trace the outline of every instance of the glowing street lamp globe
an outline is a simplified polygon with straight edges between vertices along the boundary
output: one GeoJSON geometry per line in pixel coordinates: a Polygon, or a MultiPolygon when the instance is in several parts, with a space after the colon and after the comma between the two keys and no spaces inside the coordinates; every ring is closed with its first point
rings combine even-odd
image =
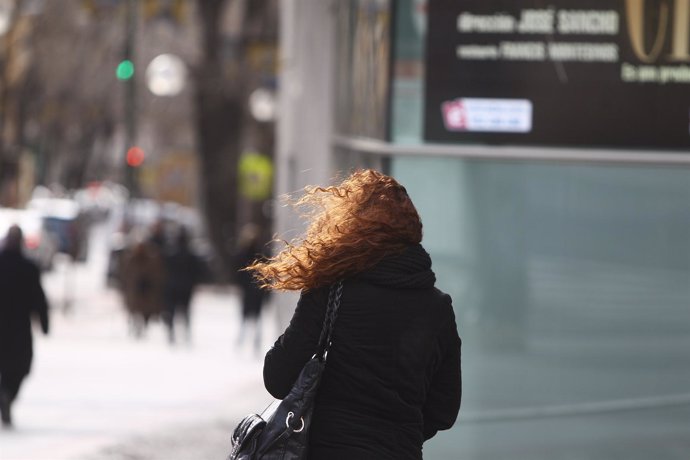
{"type": "Polygon", "coordinates": [[[171,54],[161,54],[154,58],[149,64],[146,71],[146,80],[148,88],[154,95],[168,97],[178,95],[184,88],[186,83],[187,71],[186,65],[178,56],[171,54]]]}
{"type": "Polygon", "coordinates": [[[14,0],[0,0],[0,36],[4,35],[9,31],[11,23],[11,19],[15,4],[14,0]]]}

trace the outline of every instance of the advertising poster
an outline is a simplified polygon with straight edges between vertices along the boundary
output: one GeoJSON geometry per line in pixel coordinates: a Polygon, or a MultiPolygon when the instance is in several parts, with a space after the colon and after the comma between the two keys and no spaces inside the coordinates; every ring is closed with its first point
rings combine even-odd
{"type": "Polygon", "coordinates": [[[454,142],[480,144],[683,150],[690,147],[690,0],[429,0],[427,26],[424,136],[427,142],[454,142]]]}

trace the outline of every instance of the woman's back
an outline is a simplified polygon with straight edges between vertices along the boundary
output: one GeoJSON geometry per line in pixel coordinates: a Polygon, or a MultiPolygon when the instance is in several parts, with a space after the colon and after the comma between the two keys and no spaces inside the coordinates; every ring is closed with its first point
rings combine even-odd
{"type": "Polygon", "coordinates": [[[281,290],[299,290],[302,294],[289,326],[265,357],[264,384],[272,395],[280,399],[287,396],[307,361],[325,350],[317,350],[328,303],[329,286],[344,282],[341,305],[334,327],[331,346],[313,410],[309,432],[309,457],[313,460],[422,459],[422,444],[439,430],[450,428],[456,419],[461,400],[460,343],[450,297],[437,290],[429,256],[422,246],[422,222],[405,188],[394,179],[372,169],[354,172],[338,185],[326,187],[308,187],[297,204],[306,207],[310,222],[304,235],[267,260],[248,266],[263,287],[281,290]]]}
{"type": "MultiPolygon", "coordinates": [[[[314,459],[420,459],[422,443],[440,429],[450,428],[455,420],[460,402],[460,344],[449,297],[434,288],[435,279],[428,254],[418,245],[413,245],[401,254],[387,258],[374,267],[346,281],[339,314],[336,321],[325,373],[319,390],[310,433],[310,457],[314,459]]],[[[276,397],[283,397],[294,381],[293,376],[314,352],[325,312],[327,289],[319,289],[302,296],[297,311],[289,328],[267,355],[264,372],[267,387],[276,397]]]]}

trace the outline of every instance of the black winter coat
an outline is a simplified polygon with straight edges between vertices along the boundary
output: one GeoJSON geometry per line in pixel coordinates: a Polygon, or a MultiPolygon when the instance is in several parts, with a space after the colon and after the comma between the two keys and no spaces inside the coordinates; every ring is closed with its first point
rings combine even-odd
{"type": "MultiPolygon", "coordinates": [[[[435,281],[430,258],[421,246],[415,245],[401,254],[384,259],[374,268],[345,281],[340,311],[335,324],[331,350],[316,402],[310,434],[310,458],[315,460],[422,459],[422,443],[435,435],[438,430],[448,429],[454,424],[459,410],[461,397],[460,342],[450,297],[434,287],[435,281]]],[[[264,380],[267,391],[280,400],[286,396],[303,366],[315,352],[325,313],[328,289],[324,288],[302,294],[289,326],[265,357],[264,380]]]]}
{"type": "Polygon", "coordinates": [[[181,248],[166,255],[165,260],[165,294],[168,307],[189,307],[195,287],[202,281],[203,269],[202,262],[199,257],[186,248],[181,248]]]}
{"type": "Polygon", "coordinates": [[[43,332],[48,334],[48,308],[46,299],[40,283],[40,274],[37,266],[18,251],[4,250],[0,252],[0,373],[18,376],[23,376],[29,373],[33,354],[32,340],[31,317],[35,315],[40,321],[43,332]]]}

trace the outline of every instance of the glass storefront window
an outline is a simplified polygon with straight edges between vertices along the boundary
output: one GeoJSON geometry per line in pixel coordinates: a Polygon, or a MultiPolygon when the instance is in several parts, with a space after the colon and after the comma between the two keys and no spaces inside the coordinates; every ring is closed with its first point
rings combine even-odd
{"type": "Polygon", "coordinates": [[[425,458],[433,460],[449,459],[534,460],[684,459],[690,451],[690,316],[690,171],[683,169],[558,165],[432,158],[394,158],[391,172],[406,186],[421,213],[425,229],[424,244],[432,254],[440,288],[452,294],[463,344],[463,403],[457,426],[425,444],[425,458]]]}
{"type": "Polygon", "coordinates": [[[336,113],[336,130],[340,135],[365,137],[385,140],[388,136],[389,79],[391,0],[350,0],[337,3],[337,40],[336,97],[338,109],[336,113]]]}
{"type": "Polygon", "coordinates": [[[425,1],[415,0],[399,0],[396,4],[394,19],[395,23],[395,31],[394,44],[395,55],[392,60],[391,103],[391,141],[400,144],[420,144],[422,140],[424,105],[424,60],[423,39],[426,19],[425,14],[425,1]]]}

